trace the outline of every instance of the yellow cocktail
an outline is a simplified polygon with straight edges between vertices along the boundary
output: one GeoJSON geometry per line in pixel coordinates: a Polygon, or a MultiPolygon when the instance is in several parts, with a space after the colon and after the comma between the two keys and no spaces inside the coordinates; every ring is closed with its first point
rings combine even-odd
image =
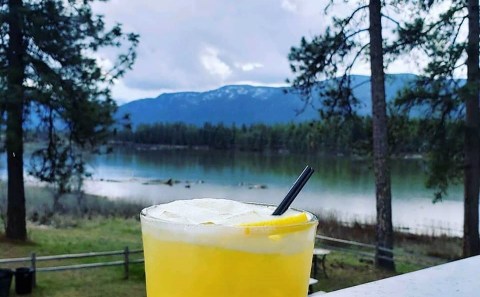
{"type": "Polygon", "coordinates": [[[181,206],[172,207],[181,209],[182,214],[176,214],[172,209],[159,211],[162,206],[156,206],[143,210],[141,215],[148,297],[253,297],[257,296],[268,297],[305,297],[307,294],[315,232],[317,223],[313,215],[308,214],[308,219],[300,221],[288,217],[298,217],[298,213],[291,211],[284,215],[287,219],[275,221],[265,221],[272,209],[268,206],[245,204],[221,199],[196,199],[197,203],[192,206],[185,200],[181,206]],[[205,212],[192,222],[187,216],[198,216],[198,212],[205,212]],[[259,209],[260,215],[252,215],[250,209],[259,209]]]}

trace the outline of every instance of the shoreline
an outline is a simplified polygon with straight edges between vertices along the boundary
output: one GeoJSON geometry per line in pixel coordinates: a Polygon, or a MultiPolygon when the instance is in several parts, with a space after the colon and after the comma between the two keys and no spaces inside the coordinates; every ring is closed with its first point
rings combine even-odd
{"type": "MultiPolygon", "coordinates": [[[[237,185],[220,185],[201,180],[189,180],[134,178],[128,179],[99,179],[85,181],[84,195],[96,201],[99,199],[105,202],[94,203],[106,205],[113,204],[137,206],[145,207],[154,204],[164,203],[180,199],[189,199],[202,197],[219,198],[226,198],[239,201],[271,204],[274,205],[278,203],[277,197],[282,197],[288,189],[273,187],[266,184],[257,184],[245,183],[237,185]]],[[[412,206],[412,200],[404,201],[393,200],[394,227],[395,231],[408,234],[435,236],[445,236],[454,238],[463,237],[461,220],[455,225],[445,217],[441,220],[444,212],[451,216],[455,211],[460,213],[463,208],[463,203],[456,201],[449,201],[433,204],[428,200],[420,200],[416,202],[417,207],[412,206]],[[437,217],[424,218],[419,217],[426,212],[437,217]]],[[[344,226],[365,225],[374,225],[375,219],[375,207],[373,199],[365,205],[366,198],[359,198],[342,196],[343,199],[323,193],[320,199],[318,192],[306,190],[298,198],[293,207],[315,213],[318,217],[328,218],[332,217],[344,226]],[[346,203],[357,212],[350,212],[343,207],[346,203]]],[[[36,201],[35,206],[31,207],[27,204],[28,209],[39,209],[38,213],[52,212],[51,201],[52,192],[47,185],[29,179],[26,185],[27,201],[36,201]],[[41,199],[31,199],[32,195],[37,196],[36,190],[31,189],[39,189],[41,199]]],[[[66,194],[67,198],[61,201],[68,201],[68,207],[74,206],[76,199],[73,194],[66,194]]],[[[5,185],[1,183],[0,189],[5,189],[5,185]]],[[[127,213],[123,209],[122,214],[127,213]]]]}
{"type": "MultiPolygon", "coordinates": [[[[128,149],[138,151],[165,151],[172,150],[170,151],[180,150],[203,151],[210,151],[214,152],[216,151],[236,153],[237,152],[244,152],[264,154],[292,155],[305,154],[300,152],[292,152],[287,149],[267,150],[243,150],[238,148],[220,149],[211,147],[207,145],[182,145],[160,144],[139,143],[128,141],[110,140],[107,144],[123,149],[128,149]]],[[[347,154],[340,152],[321,152],[313,153],[309,152],[308,154],[314,156],[337,157],[343,157],[350,158],[361,161],[364,160],[370,160],[372,157],[365,154],[360,155],[355,153],[347,154]]],[[[390,159],[403,160],[421,160],[426,159],[424,155],[417,153],[404,153],[406,154],[392,155],[390,159]]]]}
{"type": "MultiPolygon", "coordinates": [[[[99,180],[85,182],[85,193],[105,197],[110,200],[121,200],[146,204],[158,204],[180,199],[187,199],[203,197],[216,198],[226,198],[239,201],[272,204],[277,204],[288,190],[286,187],[282,188],[265,184],[253,184],[247,183],[227,185],[222,185],[201,180],[180,181],[172,179],[171,185],[168,179],[126,179],[99,180]]],[[[457,201],[445,201],[441,203],[433,204],[427,199],[408,200],[394,199],[394,227],[400,232],[418,234],[429,234],[453,236],[462,236],[462,222],[452,218],[460,218],[463,204],[457,201]]],[[[307,189],[296,199],[294,207],[318,214],[323,217],[334,216],[345,225],[360,224],[371,224],[375,219],[375,205],[368,193],[359,194],[359,196],[348,196],[337,193],[320,193],[313,189],[307,189]],[[348,202],[348,209],[344,204],[348,202]]]]}
{"type": "MultiPolygon", "coordinates": [[[[74,193],[68,194],[61,200],[65,209],[56,215],[51,208],[52,199],[51,196],[52,192],[47,186],[37,185],[30,185],[26,187],[27,199],[27,215],[30,221],[39,222],[38,218],[43,216],[70,215],[74,217],[95,216],[130,217],[138,218],[138,215],[143,208],[154,204],[147,200],[132,200],[124,199],[120,197],[117,198],[83,192],[84,199],[79,206],[79,201],[74,193]],[[37,219],[31,220],[34,216],[37,219]]],[[[310,207],[302,207],[302,208],[315,214],[321,223],[318,230],[322,230],[331,226],[338,226],[335,228],[341,228],[353,230],[374,230],[375,223],[373,219],[361,218],[357,216],[343,217],[338,213],[322,209],[317,209],[310,207]]],[[[422,232],[411,232],[411,229],[394,224],[394,232],[400,236],[413,237],[446,238],[459,239],[460,235],[433,229],[433,227],[422,232]]],[[[174,186],[163,185],[161,186],[172,191],[177,191],[174,186]]],[[[263,195],[264,189],[248,189],[249,192],[256,191],[263,195]]],[[[168,202],[176,199],[167,199],[163,202],[168,202]]],[[[117,186],[119,182],[111,182],[117,186]]],[[[199,198],[196,195],[190,198],[199,198]]],[[[371,235],[370,238],[375,239],[371,235]]]]}

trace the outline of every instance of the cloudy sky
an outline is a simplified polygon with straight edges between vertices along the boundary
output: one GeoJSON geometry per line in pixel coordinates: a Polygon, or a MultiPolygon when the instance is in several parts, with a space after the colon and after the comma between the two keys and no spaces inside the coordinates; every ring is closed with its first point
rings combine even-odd
{"type": "MultiPolygon", "coordinates": [[[[136,99],[157,96],[161,93],[177,91],[200,91],[209,90],[227,84],[283,85],[286,78],[291,77],[287,56],[290,47],[298,45],[302,36],[311,37],[322,31],[331,17],[325,17],[322,10],[328,0],[161,0],[137,0],[133,1],[121,0],[111,0],[95,7],[96,11],[106,15],[108,22],[121,22],[127,31],[132,31],[141,34],[137,60],[133,70],[114,86],[113,94],[120,104],[136,99]]],[[[361,65],[354,72],[361,74],[368,74],[368,67],[361,65]]],[[[108,56],[104,56],[105,63],[109,63],[108,56]]]]}

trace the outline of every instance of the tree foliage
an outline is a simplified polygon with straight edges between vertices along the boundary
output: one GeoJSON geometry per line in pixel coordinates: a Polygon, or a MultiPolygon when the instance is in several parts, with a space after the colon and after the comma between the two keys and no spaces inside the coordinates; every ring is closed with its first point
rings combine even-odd
{"type": "MultiPolygon", "coordinates": [[[[80,1],[76,0],[2,0],[0,4],[0,18],[4,21],[0,27],[0,84],[1,112],[6,121],[7,137],[7,153],[17,152],[23,157],[23,137],[12,132],[12,127],[38,124],[38,129],[45,132],[47,136],[45,145],[34,151],[30,173],[42,181],[58,184],[61,192],[67,190],[66,184],[72,175],[84,173],[82,151],[100,145],[112,131],[113,115],[117,107],[111,97],[110,88],[132,65],[136,57],[135,50],[139,38],[137,34],[124,32],[119,24],[108,26],[103,15],[94,14],[92,7],[93,0],[80,1]],[[98,52],[118,48],[118,54],[108,69],[102,66],[98,52]],[[20,109],[22,114],[15,114],[15,108],[20,109]],[[31,123],[25,122],[29,119],[36,119],[31,123]]],[[[9,203],[14,203],[16,198],[9,192],[9,203]]],[[[14,166],[23,168],[23,161],[14,166]]],[[[9,174],[9,180],[19,178],[9,174]]]]}
{"type": "MultiPolygon", "coordinates": [[[[211,149],[271,152],[279,152],[286,151],[296,153],[301,153],[335,155],[347,155],[363,157],[371,157],[372,137],[372,117],[354,117],[342,120],[336,118],[300,123],[267,125],[263,124],[225,126],[224,124],[216,124],[206,123],[200,127],[183,123],[161,123],[149,125],[140,125],[135,130],[125,129],[121,130],[111,139],[117,142],[133,143],[139,145],[155,145],[197,147],[207,147],[211,149]]],[[[391,155],[399,157],[422,154],[426,152],[427,142],[425,141],[430,131],[424,129],[435,124],[426,120],[420,120],[396,114],[390,117],[388,124],[391,155]]],[[[453,135],[457,132],[448,127],[448,133],[453,135]]]]}
{"type": "Polygon", "coordinates": [[[430,172],[427,185],[436,190],[435,200],[441,200],[450,184],[464,182],[464,229],[463,252],[464,256],[480,254],[478,206],[480,186],[480,118],[479,101],[480,89],[479,48],[479,2],[474,0],[454,1],[445,9],[444,2],[431,0],[427,3],[422,3],[420,13],[414,20],[405,24],[399,31],[399,42],[404,51],[411,50],[422,51],[428,62],[424,69],[424,77],[420,78],[407,90],[403,91],[397,103],[407,109],[413,106],[421,106],[425,111],[425,116],[431,118],[436,125],[430,127],[432,132],[429,138],[429,166],[430,172]],[[462,83],[455,77],[467,73],[467,83],[462,83]],[[436,15],[434,11],[441,11],[436,15]]]}
{"type": "Polygon", "coordinates": [[[327,154],[358,154],[364,142],[368,142],[371,137],[369,130],[371,118],[359,118],[343,125],[343,129],[340,133],[336,128],[340,123],[332,121],[326,121],[320,122],[316,121],[300,123],[280,124],[271,125],[259,124],[235,126],[226,126],[222,124],[214,124],[206,123],[200,127],[182,123],[142,125],[133,131],[122,130],[113,138],[118,141],[131,142],[138,144],[157,144],[173,146],[177,145],[190,147],[201,146],[221,150],[266,151],[285,151],[297,153],[314,153],[323,152],[327,154]]]}
{"type": "MultiPolygon", "coordinates": [[[[355,87],[350,79],[352,70],[362,59],[369,62],[371,71],[372,109],[372,131],[373,137],[372,146],[375,180],[377,215],[377,244],[376,261],[377,265],[389,269],[394,269],[393,255],[390,251],[393,247],[393,229],[391,215],[391,186],[389,166],[389,159],[387,117],[385,94],[385,73],[386,61],[392,60],[397,53],[393,44],[384,33],[385,27],[382,23],[382,19],[397,26],[398,22],[389,16],[389,10],[396,12],[399,1],[387,1],[371,0],[366,4],[359,0],[346,18],[332,17],[332,24],[321,34],[308,41],[303,37],[299,47],[293,47],[288,57],[291,63],[291,69],[295,76],[291,85],[303,95],[307,104],[311,99],[312,92],[319,92],[323,102],[320,116],[324,118],[338,117],[342,119],[352,116],[359,101],[352,91],[355,87]],[[332,84],[322,87],[317,82],[323,78],[334,80],[332,84]]],[[[327,8],[335,2],[331,1],[327,8]]],[[[351,4],[350,0],[344,3],[351,4]]]]}
{"type": "Polygon", "coordinates": [[[417,78],[417,80],[400,92],[396,100],[396,104],[408,112],[410,109],[419,107],[423,109],[423,118],[431,119],[431,125],[424,127],[429,130],[428,155],[429,174],[427,185],[436,190],[435,197],[436,202],[446,194],[449,184],[461,182],[463,166],[463,148],[464,126],[462,120],[465,116],[465,107],[464,100],[467,90],[467,85],[456,77],[461,69],[466,67],[467,56],[466,52],[467,40],[460,32],[465,29],[467,16],[465,1],[453,2],[449,8],[439,14],[437,18],[431,21],[427,21],[427,16],[435,3],[432,1],[428,3],[419,3],[423,9],[423,15],[421,14],[410,22],[405,23],[398,31],[399,38],[395,48],[403,53],[407,53],[415,50],[423,53],[428,62],[424,68],[423,75],[417,78]],[[448,129],[449,125],[455,129],[448,129]]]}
{"type": "Polygon", "coordinates": [[[457,121],[464,116],[464,106],[459,95],[460,89],[460,85],[450,79],[433,79],[429,77],[420,77],[411,85],[400,92],[395,103],[407,111],[413,108],[419,107],[424,111],[421,118],[425,119],[424,133],[425,137],[424,148],[426,159],[428,175],[427,174],[426,186],[435,191],[434,202],[440,201],[447,193],[450,184],[456,184],[462,181],[463,159],[463,147],[464,127],[463,122],[457,121]]]}

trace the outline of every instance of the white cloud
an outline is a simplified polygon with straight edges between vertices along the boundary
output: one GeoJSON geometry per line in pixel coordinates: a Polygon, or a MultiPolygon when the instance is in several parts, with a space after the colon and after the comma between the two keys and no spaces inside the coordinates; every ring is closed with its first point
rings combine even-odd
{"type": "Polygon", "coordinates": [[[110,70],[114,66],[112,62],[109,58],[103,57],[99,55],[95,55],[95,59],[98,65],[104,70],[110,70]]]}
{"type": "Polygon", "coordinates": [[[235,67],[240,69],[245,72],[251,71],[257,68],[261,68],[265,66],[264,65],[260,63],[243,63],[245,64],[239,63],[235,63],[235,67]]]}
{"type": "MultiPolygon", "coordinates": [[[[162,90],[179,91],[198,91],[216,88],[226,84],[237,84],[241,82],[250,82],[260,85],[272,85],[283,84],[287,78],[292,76],[287,57],[291,47],[299,45],[302,36],[309,38],[322,32],[333,16],[349,10],[340,8],[334,11],[328,16],[323,16],[323,9],[329,0],[248,0],[236,1],[214,0],[195,0],[164,0],[160,1],[144,0],[129,1],[119,0],[95,3],[94,11],[105,15],[107,24],[122,23],[125,31],[132,31],[140,34],[140,42],[137,52],[137,60],[133,68],[114,88],[114,98],[120,98],[126,101],[158,95],[162,90]]],[[[112,53],[102,53],[102,57],[109,60],[105,64],[115,61],[112,53]]]]}
{"type": "Polygon", "coordinates": [[[256,81],[251,81],[245,80],[247,81],[238,81],[232,84],[235,85],[246,85],[255,86],[274,87],[288,87],[288,84],[284,83],[286,82],[272,83],[260,83],[256,81]]]}
{"type": "Polygon", "coordinates": [[[232,73],[231,69],[225,62],[220,59],[218,50],[211,46],[207,46],[200,55],[200,60],[203,66],[207,71],[210,75],[217,76],[223,80],[227,79],[232,73]]]}
{"type": "Polygon", "coordinates": [[[286,10],[292,12],[296,12],[298,8],[297,5],[290,0],[282,0],[281,7],[286,10]]]}
{"type": "Polygon", "coordinates": [[[132,88],[126,86],[123,80],[117,80],[112,88],[112,97],[116,99],[118,105],[126,103],[132,100],[132,99],[155,98],[161,94],[167,92],[172,91],[170,90],[160,89],[148,90],[132,88]]]}
{"type": "MultiPolygon", "coordinates": [[[[200,6],[196,0],[166,0],[162,1],[140,0],[133,1],[112,0],[95,3],[94,11],[105,15],[108,24],[122,23],[125,30],[140,33],[140,39],[136,63],[121,81],[123,86],[115,87],[114,97],[126,100],[137,99],[136,95],[161,90],[195,91],[212,89],[227,84],[234,84],[244,81],[251,81],[260,84],[282,84],[291,73],[287,57],[291,46],[298,45],[302,35],[310,36],[321,31],[324,21],[316,15],[312,16],[299,13],[292,13],[281,7],[282,0],[245,0],[241,1],[203,0],[200,6]]],[[[315,3],[316,9],[311,10],[320,13],[323,5],[316,0],[288,0],[294,4],[308,2],[315,3]]],[[[114,62],[114,56],[109,52],[107,58],[114,62]]]]}
{"type": "MultiPolygon", "coordinates": [[[[297,18],[301,18],[322,17],[323,15],[323,9],[327,4],[329,0],[317,1],[319,0],[281,0],[281,8],[287,12],[291,14],[295,14],[297,18]]],[[[336,3],[335,6],[339,5],[341,3],[336,3]]]]}
{"type": "Polygon", "coordinates": [[[98,66],[101,68],[102,74],[104,76],[108,78],[109,80],[113,76],[109,75],[109,72],[114,66],[113,62],[108,58],[100,55],[98,53],[94,53],[93,56],[94,57],[96,61],[98,66]]]}

